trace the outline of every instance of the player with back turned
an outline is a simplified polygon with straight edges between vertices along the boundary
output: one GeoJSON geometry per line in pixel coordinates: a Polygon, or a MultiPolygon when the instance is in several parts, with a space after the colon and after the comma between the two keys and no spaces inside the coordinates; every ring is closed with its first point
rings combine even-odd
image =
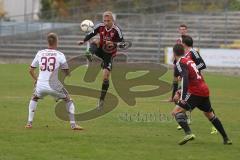
{"type": "Polygon", "coordinates": [[[195,139],[195,135],[192,133],[187,121],[186,111],[192,111],[196,107],[201,110],[208,119],[215,127],[219,131],[223,138],[223,143],[228,145],[232,144],[231,140],[228,137],[226,133],[220,120],[215,115],[211,106],[209,95],[209,89],[202,75],[197,68],[197,66],[191,58],[185,57],[184,48],[182,44],[176,44],[173,48],[174,56],[177,60],[176,67],[181,78],[182,87],[181,92],[181,96],[177,103],[176,107],[173,109],[172,113],[178,123],[183,129],[186,135],[179,143],[179,145],[183,145],[189,141],[195,139]]]}
{"type": "MultiPolygon", "coordinates": [[[[176,61],[173,56],[173,77],[172,90],[172,94],[169,100],[169,102],[173,102],[174,101],[173,99],[179,87],[178,80],[179,82],[179,77],[177,73],[176,66],[176,61]]],[[[183,24],[181,24],[180,26],[179,24],[178,31],[180,35],[180,37],[176,40],[176,44],[182,44],[182,37],[186,35],[187,35],[188,29],[187,25],[183,24]]],[[[177,128],[178,130],[182,129],[180,125],[178,125],[177,128]]],[[[189,125],[191,123],[190,121],[190,117],[188,120],[189,125]]]]}
{"type": "Polygon", "coordinates": [[[94,30],[88,34],[86,36],[83,41],[79,41],[78,44],[81,45],[88,41],[93,37],[99,34],[100,39],[96,41],[96,39],[91,42],[89,50],[87,50],[87,58],[88,58],[90,62],[91,60],[92,55],[95,55],[102,59],[103,63],[102,62],[103,74],[103,78],[101,94],[97,106],[98,109],[102,109],[104,105],[104,101],[107,91],[109,87],[109,81],[110,73],[112,69],[112,60],[115,55],[116,55],[117,51],[117,42],[121,42],[123,41],[123,37],[122,33],[120,29],[114,22],[114,20],[113,15],[111,11],[107,11],[103,13],[103,22],[98,24],[94,27],[94,30]]]}
{"type": "Polygon", "coordinates": [[[57,50],[58,42],[58,38],[57,34],[53,33],[49,33],[47,37],[48,47],[49,48],[38,51],[36,55],[31,64],[29,72],[33,79],[34,80],[35,90],[29,104],[29,112],[27,126],[26,124],[25,128],[32,128],[33,119],[37,106],[38,100],[43,98],[48,95],[53,96],[57,100],[61,99],[65,101],[66,107],[69,114],[70,124],[72,130],[82,130],[83,128],[76,124],[74,114],[75,108],[72,100],[69,95],[67,91],[58,79],[58,74],[59,70],[63,71],[67,77],[70,74],[67,62],[64,54],[57,50]],[[37,77],[35,71],[38,66],[39,68],[39,74],[37,77]]]}

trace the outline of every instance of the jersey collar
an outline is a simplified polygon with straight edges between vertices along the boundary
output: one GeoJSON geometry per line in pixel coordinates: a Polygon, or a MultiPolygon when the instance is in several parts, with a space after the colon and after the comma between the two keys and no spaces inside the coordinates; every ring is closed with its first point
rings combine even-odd
{"type": "Polygon", "coordinates": [[[105,30],[108,32],[112,30],[113,27],[114,29],[114,23],[110,29],[106,29],[108,28],[105,26],[105,30]]]}

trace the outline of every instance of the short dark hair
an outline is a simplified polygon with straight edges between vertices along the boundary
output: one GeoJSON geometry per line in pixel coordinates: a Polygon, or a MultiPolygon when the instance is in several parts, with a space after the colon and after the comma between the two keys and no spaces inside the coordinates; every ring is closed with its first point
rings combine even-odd
{"type": "Polygon", "coordinates": [[[173,51],[176,56],[183,56],[184,54],[184,48],[182,44],[175,44],[173,48],[173,51]]]}
{"type": "Polygon", "coordinates": [[[180,23],[179,28],[182,27],[186,28],[187,29],[188,28],[186,24],[181,24],[180,23]]]}
{"type": "Polygon", "coordinates": [[[56,33],[49,33],[47,36],[47,40],[49,45],[52,46],[56,44],[58,39],[58,38],[56,33]]]}
{"type": "Polygon", "coordinates": [[[188,46],[189,47],[193,47],[193,41],[192,37],[187,35],[183,35],[182,38],[182,43],[188,46]]]}

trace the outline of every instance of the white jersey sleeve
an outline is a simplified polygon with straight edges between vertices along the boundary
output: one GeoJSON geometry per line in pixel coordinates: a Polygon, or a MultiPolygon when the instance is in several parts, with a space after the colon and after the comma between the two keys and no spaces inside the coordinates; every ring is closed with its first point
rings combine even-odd
{"type": "Polygon", "coordinates": [[[63,55],[62,53],[60,62],[61,68],[62,69],[69,69],[66,58],[64,54],[63,55]]]}
{"type": "Polygon", "coordinates": [[[37,68],[39,65],[39,54],[37,53],[31,64],[32,69],[33,68],[37,68]]]}

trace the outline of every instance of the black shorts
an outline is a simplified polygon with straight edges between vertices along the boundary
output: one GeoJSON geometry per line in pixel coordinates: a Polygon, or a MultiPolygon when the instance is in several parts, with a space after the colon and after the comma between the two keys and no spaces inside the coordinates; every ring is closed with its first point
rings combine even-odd
{"type": "Polygon", "coordinates": [[[179,103],[178,105],[182,108],[183,108],[188,111],[191,111],[196,107],[202,111],[207,112],[212,112],[213,110],[211,106],[210,100],[209,97],[195,96],[197,95],[188,94],[186,97],[185,102],[186,100],[186,104],[179,103]]]}
{"type": "Polygon", "coordinates": [[[96,52],[95,51],[95,55],[102,59],[103,60],[102,65],[101,65],[103,69],[108,69],[110,72],[112,69],[112,58],[113,60],[112,54],[104,52],[105,51],[101,48],[98,48],[96,52]]]}

